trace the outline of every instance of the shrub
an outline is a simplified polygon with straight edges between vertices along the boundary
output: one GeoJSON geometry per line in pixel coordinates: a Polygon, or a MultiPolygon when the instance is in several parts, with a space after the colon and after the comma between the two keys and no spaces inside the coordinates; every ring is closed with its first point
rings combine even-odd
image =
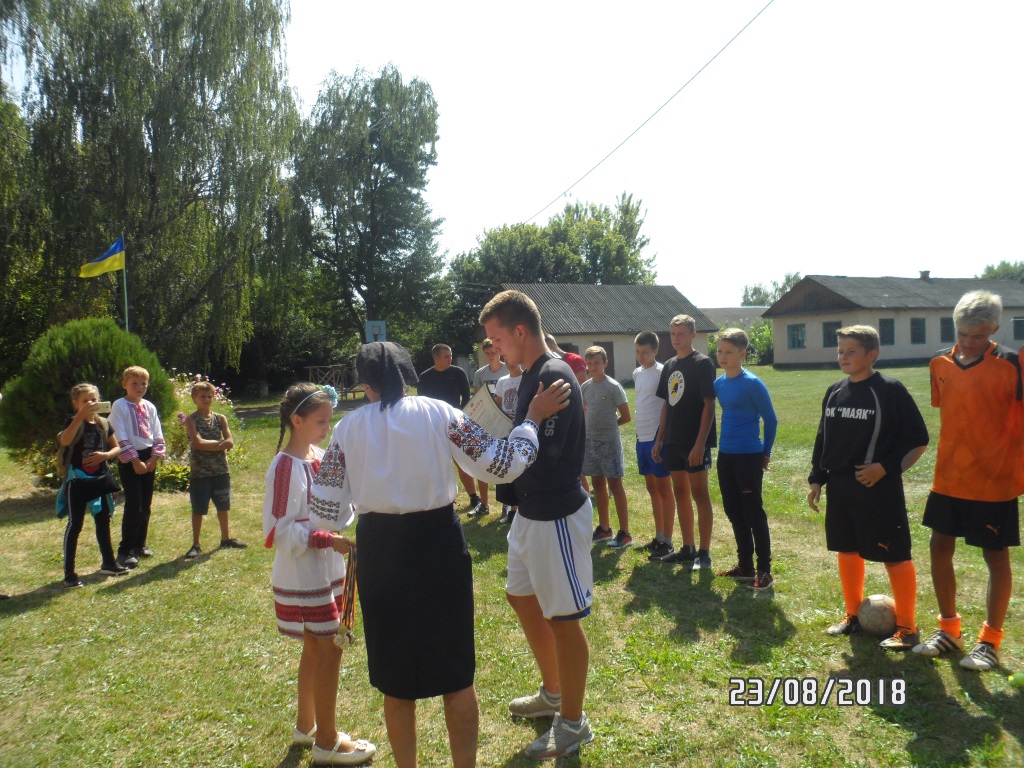
{"type": "MultiPolygon", "coordinates": [[[[86,381],[98,386],[103,399],[111,401],[122,396],[121,373],[128,365],[140,365],[150,372],[150,383],[147,398],[155,403],[164,421],[173,419],[175,402],[171,383],[154,353],[146,348],[138,336],[125,332],[110,319],[88,318],[53,327],[34,343],[21,369],[20,375],[6,383],[0,403],[0,440],[24,461],[33,454],[54,455],[54,436],[61,430],[72,409],[68,396],[69,389],[76,383],[86,381]]],[[[42,467],[53,462],[42,462],[37,455],[32,466],[42,467]]]]}
{"type": "Polygon", "coordinates": [[[771,365],[774,361],[774,350],[772,326],[771,321],[758,318],[751,326],[748,332],[751,346],[756,355],[756,363],[763,365],[771,365]]]}

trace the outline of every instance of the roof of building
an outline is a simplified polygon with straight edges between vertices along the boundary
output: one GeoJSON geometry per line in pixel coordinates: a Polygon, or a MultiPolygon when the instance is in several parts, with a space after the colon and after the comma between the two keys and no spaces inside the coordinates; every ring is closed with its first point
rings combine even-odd
{"type": "Polygon", "coordinates": [[[919,278],[893,277],[860,277],[809,275],[805,277],[763,313],[764,317],[825,311],[852,309],[952,309],[965,293],[975,290],[985,290],[1000,295],[1005,307],[1024,307],[1024,284],[1017,281],[973,278],[933,278],[924,273],[919,278]]]}
{"type": "Polygon", "coordinates": [[[667,332],[671,318],[679,314],[688,314],[695,319],[697,333],[711,333],[718,327],[673,286],[568,284],[552,283],[535,283],[530,284],[502,284],[502,290],[516,290],[526,294],[536,303],[543,319],[544,329],[556,336],[570,334],[635,334],[645,330],[667,332]]]}

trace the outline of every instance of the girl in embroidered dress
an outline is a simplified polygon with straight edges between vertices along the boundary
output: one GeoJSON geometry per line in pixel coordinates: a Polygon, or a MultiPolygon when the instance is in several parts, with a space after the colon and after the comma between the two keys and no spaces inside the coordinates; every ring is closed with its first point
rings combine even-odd
{"type": "MultiPolygon", "coordinates": [[[[341,650],[334,642],[340,626],[339,604],[344,595],[345,565],[344,557],[355,545],[336,533],[313,529],[309,517],[309,492],[325,451],[318,447],[329,432],[334,403],[329,394],[310,382],[290,386],[280,406],[281,430],[277,453],[266,475],[266,491],[263,508],[263,527],[266,548],[275,548],[272,581],[279,632],[304,642],[298,673],[298,713],[293,739],[294,744],[312,747],[313,764],[359,765],[372,759],[376,746],[365,740],[352,740],[348,734],[337,731],[336,710],[341,650]],[[287,445],[281,450],[286,430],[291,430],[287,445]]],[[[339,530],[345,528],[352,518],[351,512],[339,530]]]]}

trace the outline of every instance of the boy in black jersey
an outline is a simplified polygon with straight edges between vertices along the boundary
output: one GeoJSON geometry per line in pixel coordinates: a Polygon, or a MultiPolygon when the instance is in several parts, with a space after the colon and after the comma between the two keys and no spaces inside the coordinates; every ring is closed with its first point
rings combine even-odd
{"type": "Polygon", "coordinates": [[[544,341],[539,310],[529,297],[514,290],[497,294],[482,310],[480,319],[495,347],[510,365],[523,366],[514,423],[524,422],[533,396],[561,381],[571,383],[570,405],[538,426],[538,456],[534,464],[512,483],[520,506],[509,532],[507,599],[516,614],[541,673],[542,683],[538,693],[513,699],[508,706],[512,715],[530,718],[553,716],[551,728],[526,748],[527,757],[540,760],[571,753],[594,738],[583,707],[590,652],[581,619],[589,614],[592,602],[593,572],[590,550],[593,507],[580,482],[585,446],[583,402],[579,383],[568,365],[548,351],[544,341]]]}
{"type": "Polygon", "coordinates": [[[879,353],[879,335],[873,327],[856,325],[837,330],[839,366],[848,377],[831,385],[826,392],[813,452],[808,505],[817,512],[823,485],[828,485],[825,521],[827,549],[837,553],[845,605],[845,617],[827,630],[830,635],[853,634],[861,629],[856,613],[863,598],[865,560],[884,563],[892,586],[897,623],[895,634],[878,645],[889,650],[909,650],[919,643],[915,618],[916,598],[916,572],[911,557],[911,541],[901,473],[910,468],[926,450],[929,435],[918,407],[902,383],[872,370],[879,353]]]}

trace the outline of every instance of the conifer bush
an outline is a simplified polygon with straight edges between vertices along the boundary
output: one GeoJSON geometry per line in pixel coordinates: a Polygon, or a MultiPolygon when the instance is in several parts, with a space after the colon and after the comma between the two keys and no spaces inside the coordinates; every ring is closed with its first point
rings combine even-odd
{"type": "Polygon", "coordinates": [[[33,467],[46,468],[45,456],[51,458],[55,450],[54,438],[73,411],[68,395],[70,388],[78,382],[89,382],[98,386],[102,399],[112,401],[124,395],[120,376],[128,365],[140,365],[150,372],[150,383],[147,398],[156,404],[164,423],[172,423],[176,412],[176,403],[172,383],[153,352],[146,348],[139,337],[124,331],[108,318],[90,318],[71,321],[50,329],[33,344],[19,375],[4,386],[0,403],[0,440],[22,460],[29,460],[33,467]]]}

